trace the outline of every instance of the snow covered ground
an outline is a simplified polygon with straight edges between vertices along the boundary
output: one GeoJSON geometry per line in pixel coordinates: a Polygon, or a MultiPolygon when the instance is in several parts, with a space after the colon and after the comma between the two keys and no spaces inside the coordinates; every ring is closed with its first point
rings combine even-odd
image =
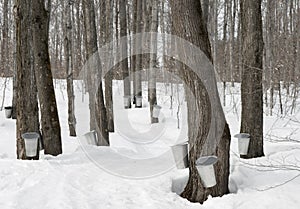
{"type": "MultiPolygon", "coordinates": [[[[294,115],[279,116],[275,107],[274,116],[265,116],[265,157],[249,160],[241,160],[237,154],[237,141],[232,136],[231,157],[230,194],[222,197],[210,198],[202,205],[189,202],[171,191],[172,179],[186,174],[188,170],[176,170],[170,150],[170,146],[178,142],[186,140],[185,108],[182,94],[170,110],[169,93],[165,92],[166,86],[160,85],[158,101],[163,107],[159,124],[150,126],[148,104],[142,109],[123,110],[122,86],[120,82],[114,84],[114,93],[116,125],[116,132],[110,136],[111,147],[83,146],[77,138],[68,137],[66,84],[62,81],[55,81],[59,113],[62,128],[63,148],[64,153],[58,157],[46,156],[42,154],[40,161],[22,161],[16,160],[15,147],[15,120],[6,119],[3,110],[0,117],[0,209],[38,209],[42,208],[57,209],[97,209],[101,208],[124,209],[143,209],[168,208],[181,209],[185,208],[230,209],[280,209],[284,208],[295,209],[300,207],[299,195],[300,191],[300,111],[299,104],[294,115]],[[178,124],[177,115],[178,102],[182,104],[179,123],[181,129],[177,129],[178,124]]],[[[227,88],[227,104],[224,109],[231,131],[232,135],[239,132],[240,108],[239,87],[227,88]]],[[[87,132],[89,124],[88,95],[82,96],[80,83],[76,83],[76,102],[77,132],[79,136],[87,132]]],[[[11,105],[12,88],[11,83],[7,86],[4,104],[11,105]]],[[[4,80],[0,80],[0,98],[3,98],[3,86],[4,80]]]]}

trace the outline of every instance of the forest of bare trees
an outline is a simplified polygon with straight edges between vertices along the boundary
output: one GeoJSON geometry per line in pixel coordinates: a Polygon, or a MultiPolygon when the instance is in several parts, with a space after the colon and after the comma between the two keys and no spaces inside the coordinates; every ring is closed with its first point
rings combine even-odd
{"type": "MultiPolygon", "coordinates": [[[[299,78],[299,2],[295,0],[281,1],[262,0],[261,4],[262,12],[264,46],[263,61],[264,70],[263,73],[263,79],[264,91],[270,90],[270,94],[264,96],[264,100],[270,107],[269,113],[272,114],[273,99],[274,91],[280,90],[279,85],[288,90],[290,94],[296,96],[297,90],[294,84],[299,78]]],[[[203,1],[203,16],[208,28],[214,62],[220,78],[221,82],[240,82],[242,69],[241,65],[242,59],[240,55],[242,50],[241,37],[241,15],[240,0],[214,0],[210,1],[203,1]]],[[[66,33],[66,27],[68,15],[68,8],[70,8],[71,33],[72,41],[72,64],[75,78],[86,59],[86,54],[83,11],[82,8],[82,1],[75,0],[65,4],[59,1],[51,1],[52,5],[50,17],[49,40],[49,51],[51,59],[51,67],[55,78],[65,78],[67,73],[65,69],[66,62],[64,53],[65,41],[63,34],[66,33]]],[[[138,6],[135,1],[125,1],[125,8],[122,1],[113,1],[106,5],[105,1],[95,0],[95,7],[96,14],[95,21],[98,34],[108,33],[111,38],[105,38],[108,40],[118,40],[119,37],[141,31],[134,22],[140,22],[135,15],[135,6],[138,6]],[[104,13],[109,10],[109,15],[105,15],[104,20],[100,12],[104,13]],[[104,24],[105,30],[100,29],[102,24],[104,24]],[[104,4],[105,8],[100,5],[104,4]]],[[[1,3],[1,63],[1,75],[6,76],[11,76],[15,73],[16,64],[14,58],[16,54],[15,45],[15,28],[13,11],[14,1],[3,0],[1,3]]],[[[170,17],[171,11],[170,6],[168,1],[157,1],[158,24],[159,32],[171,32],[171,21],[170,17]]],[[[144,15],[151,18],[153,14],[145,11],[144,15]]],[[[151,25],[145,25],[145,31],[150,31],[151,25]]],[[[148,5],[145,9],[149,9],[152,5],[148,5]]],[[[101,45],[99,37],[99,47],[101,45]]]]}
{"type": "MultiPolygon", "coordinates": [[[[148,98],[151,124],[159,123],[159,119],[153,116],[154,107],[158,105],[157,94],[157,83],[165,83],[175,88],[172,82],[185,84],[188,110],[189,143],[193,145],[189,152],[189,181],[181,196],[193,202],[203,203],[209,196],[221,196],[228,193],[230,134],[229,127],[220,106],[227,106],[225,93],[227,87],[241,84],[242,115],[240,131],[252,135],[248,154],[240,156],[247,159],[264,156],[263,141],[263,111],[270,115],[274,114],[273,107],[279,103],[282,114],[293,113],[297,104],[295,99],[299,96],[300,68],[300,0],[149,0],[68,0],[64,1],[54,0],[0,0],[0,75],[5,78],[5,83],[9,79],[13,80],[14,89],[12,105],[17,127],[17,159],[26,159],[24,142],[21,136],[25,132],[37,132],[42,137],[45,153],[57,156],[63,152],[61,130],[53,79],[65,79],[67,83],[68,107],[68,127],[70,136],[77,136],[74,97],[75,93],[74,80],[84,80],[84,90],[89,96],[90,129],[97,132],[99,146],[109,146],[109,133],[115,131],[114,117],[113,80],[123,80],[124,96],[128,104],[125,108],[143,108],[143,97],[142,82],[148,82],[148,98]],[[188,49],[182,48],[182,42],[171,36],[159,36],[164,33],[173,35],[192,44],[201,50],[212,67],[199,70],[213,76],[211,84],[214,91],[220,83],[223,91],[223,96],[212,101],[220,113],[220,120],[224,121],[224,126],[214,132],[222,133],[214,142],[208,142],[212,108],[210,93],[205,84],[193,69],[180,59],[181,53],[188,53],[188,49]],[[218,171],[216,175],[218,185],[212,189],[203,186],[196,168],[196,161],[203,153],[217,156],[219,160],[215,167],[218,171]],[[293,101],[291,107],[285,107],[281,97],[283,89],[293,101]],[[102,50],[110,46],[113,42],[107,60],[100,56],[102,50]],[[119,56],[127,57],[110,69],[103,62],[115,63],[119,56]],[[182,80],[174,81],[165,73],[157,75],[157,70],[178,76],[182,80]],[[139,48],[146,48],[155,53],[139,53],[139,48]],[[169,51],[175,51],[178,57],[164,55],[169,51]],[[92,59],[95,61],[97,68],[86,64],[92,59]],[[131,38],[139,34],[143,34],[138,38],[131,38]],[[115,47],[121,51],[114,51],[115,47]]],[[[192,61],[197,56],[188,58],[192,61]]]]}

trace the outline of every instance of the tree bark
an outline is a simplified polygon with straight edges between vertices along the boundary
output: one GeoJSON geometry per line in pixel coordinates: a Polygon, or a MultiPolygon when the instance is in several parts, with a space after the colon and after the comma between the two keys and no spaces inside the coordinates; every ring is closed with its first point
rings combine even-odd
{"type": "Polygon", "coordinates": [[[65,21],[64,19],[65,25],[64,33],[65,35],[64,39],[65,51],[64,49],[65,55],[65,67],[67,78],[66,77],[67,83],[68,107],[68,115],[69,135],[72,136],[76,136],[76,126],[75,109],[74,98],[73,75],[73,70],[72,55],[73,57],[72,48],[72,30],[71,9],[71,3],[70,1],[66,3],[65,10],[65,21]]]}
{"type": "MultiPolygon", "coordinates": [[[[90,117],[90,130],[96,130],[98,137],[98,145],[109,145],[109,137],[108,133],[107,124],[106,108],[104,104],[104,100],[102,82],[102,78],[101,74],[102,72],[102,68],[99,55],[95,56],[95,64],[98,69],[92,69],[94,68],[89,69],[87,77],[89,86],[88,89],[89,93],[90,117]],[[98,82],[96,85],[96,80],[98,82]]],[[[87,60],[92,57],[96,53],[98,53],[97,37],[95,19],[95,15],[94,0],[83,0],[84,21],[86,37],[86,50],[87,60]]]]}
{"type": "Polygon", "coordinates": [[[60,126],[54,89],[49,55],[48,48],[48,40],[49,24],[50,12],[49,10],[52,2],[48,1],[48,10],[45,9],[45,0],[33,0],[32,3],[32,10],[33,42],[33,46],[35,65],[35,73],[37,80],[38,95],[40,104],[42,128],[42,133],[44,142],[44,146],[45,150],[44,153],[56,156],[62,153],[61,131],[60,126]]]}
{"type": "MultiPolygon", "coordinates": [[[[16,121],[17,129],[17,159],[29,159],[26,155],[26,150],[24,140],[21,135],[28,132],[35,132],[39,133],[39,122],[38,105],[36,84],[35,75],[33,67],[32,52],[31,47],[32,43],[32,39],[31,35],[32,31],[30,27],[31,13],[31,1],[26,2],[22,0],[16,0],[14,8],[16,23],[16,31],[17,53],[17,90],[17,116],[16,121]]],[[[37,148],[37,156],[33,158],[39,160],[39,145],[37,148]]]]}
{"type": "Polygon", "coordinates": [[[208,22],[209,12],[209,0],[201,0],[202,14],[203,14],[202,17],[203,15],[203,20],[206,26],[207,26],[208,22]]]}
{"type": "MultiPolygon", "coordinates": [[[[153,115],[153,111],[154,105],[157,105],[156,84],[156,80],[157,60],[157,54],[150,54],[149,59],[150,57],[149,64],[149,82],[148,86],[149,90],[149,97],[150,109],[151,123],[159,123],[158,118],[154,118],[153,115]]],[[[154,0],[151,2],[150,9],[150,20],[150,32],[154,32],[151,36],[150,47],[152,47],[153,51],[157,51],[157,36],[158,35],[154,34],[158,32],[158,0],[154,0]]]]}
{"type": "MultiPolygon", "coordinates": [[[[113,23],[114,13],[112,12],[114,8],[114,3],[115,2],[111,1],[109,3],[103,4],[105,3],[101,4],[105,7],[100,11],[102,12],[100,20],[101,29],[100,43],[100,47],[103,47],[104,45],[113,41],[113,23]]],[[[107,127],[109,132],[114,132],[114,124],[113,103],[113,69],[105,69],[106,74],[104,77],[105,81],[105,102],[107,113],[107,127]]],[[[111,55],[108,61],[112,63],[114,55],[113,56],[112,48],[110,51],[111,55]]],[[[116,26],[117,29],[120,26],[116,26]]],[[[118,44],[118,39],[117,42],[118,44]]]]}
{"type": "Polygon", "coordinates": [[[269,106],[269,112],[272,117],[272,115],[274,104],[274,53],[274,48],[273,44],[275,40],[274,37],[275,33],[275,14],[276,2],[271,0],[268,0],[267,3],[266,20],[266,24],[265,29],[266,27],[265,50],[265,66],[267,67],[264,72],[265,73],[266,81],[266,89],[270,87],[270,96],[269,101],[270,99],[269,106]]]}
{"type": "Polygon", "coordinates": [[[1,72],[2,76],[9,76],[9,68],[8,64],[9,58],[9,49],[8,45],[9,43],[9,39],[8,34],[9,36],[8,19],[8,0],[4,0],[3,5],[3,22],[2,31],[1,50],[1,72]]]}
{"type": "MultiPolygon", "coordinates": [[[[135,64],[136,66],[135,67],[135,71],[134,75],[135,79],[135,98],[140,97],[142,97],[142,82],[141,73],[143,66],[143,55],[139,55],[141,54],[137,55],[136,56],[136,62],[132,64],[135,64]]],[[[135,33],[142,33],[145,27],[145,22],[143,12],[144,14],[144,7],[145,1],[143,0],[134,0],[138,2],[136,2],[136,12],[137,17],[136,18],[136,29],[135,33]]],[[[136,43],[136,46],[134,46],[134,50],[137,50],[137,47],[139,47],[141,43],[142,41],[140,40],[138,41],[134,41],[136,42],[140,42],[140,43],[136,43]]],[[[135,107],[137,108],[141,108],[143,106],[142,105],[135,103],[135,107]]]]}
{"type": "Polygon", "coordinates": [[[125,57],[126,57],[121,63],[122,74],[124,90],[124,96],[128,96],[130,101],[129,100],[129,104],[128,108],[131,108],[131,81],[129,75],[128,61],[127,54],[128,56],[127,28],[127,15],[126,2],[128,1],[123,0],[119,0],[120,18],[120,37],[122,38],[126,37],[125,42],[124,39],[121,43],[122,56],[125,57]]]}
{"type": "Polygon", "coordinates": [[[251,1],[245,0],[241,0],[240,3],[241,12],[242,36],[242,62],[243,68],[241,89],[242,105],[242,113],[241,132],[249,133],[251,136],[248,153],[246,156],[241,156],[244,158],[251,158],[264,156],[263,147],[263,100],[262,77],[262,68],[263,48],[264,44],[263,42],[262,27],[261,4],[261,0],[255,0],[251,1]]]}
{"type": "MultiPolygon", "coordinates": [[[[202,184],[195,164],[200,155],[206,152],[204,145],[207,141],[207,136],[210,128],[211,112],[210,103],[208,93],[199,77],[190,69],[185,70],[181,69],[179,73],[187,86],[191,91],[196,99],[196,101],[190,100],[189,94],[187,99],[188,105],[188,126],[189,144],[193,145],[190,150],[189,155],[189,174],[190,174],[188,183],[184,191],[181,195],[191,201],[203,203],[209,195],[216,196],[221,196],[229,192],[228,188],[229,168],[229,158],[230,136],[230,132],[227,124],[225,122],[225,127],[221,127],[223,132],[221,139],[217,139],[218,144],[214,144],[215,148],[211,154],[218,156],[218,163],[215,165],[217,186],[210,188],[204,188],[202,184]]],[[[184,0],[180,1],[174,0],[170,1],[172,12],[173,28],[176,35],[190,42],[201,49],[212,63],[212,58],[209,39],[207,30],[202,18],[202,11],[200,1],[196,0],[184,0]]],[[[217,104],[221,112],[221,104],[219,100],[216,100],[217,104]]]]}

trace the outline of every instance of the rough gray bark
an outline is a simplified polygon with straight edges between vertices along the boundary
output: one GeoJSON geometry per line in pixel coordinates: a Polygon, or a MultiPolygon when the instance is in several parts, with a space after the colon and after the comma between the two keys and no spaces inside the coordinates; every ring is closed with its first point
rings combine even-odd
{"type": "Polygon", "coordinates": [[[9,76],[9,65],[8,67],[9,59],[9,45],[8,47],[9,41],[9,36],[8,38],[9,33],[8,22],[8,0],[4,0],[3,5],[3,21],[2,31],[1,50],[1,55],[0,60],[1,58],[1,64],[0,68],[2,76],[9,76]]]}
{"type": "MultiPolygon", "coordinates": [[[[204,87],[202,82],[192,70],[186,69],[187,70],[180,69],[179,73],[187,86],[191,91],[197,100],[194,102],[188,98],[188,110],[189,142],[192,146],[189,153],[189,181],[184,191],[181,195],[189,200],[193,202],[204,202],[209,195],[216,196],[221,196],[228,193],[229,165],[230,132],[227,124],[225,124],[222,137],[219,141],[219,144],[215,144],[216,149],[213,154],[217,156],[219,160],[215,167],[217,184],[214,188],[205,189],[202,184],[197,170],[195,164],[201,153],[205,151],[203,146],[206,140],[207,135],[210,128],[210,114],[211,116],[210,102],[208,97],[208,93],[204,87]]],[[[207,30],[202,18],[202,11],[200,1],[196,0],[184,0],[180,1],[174,0],[170,1],[172,12],[173,26],[175,35],[185,39],[200,48],[211,62],[212,58],[209,39],[207,30]]],[[[219,107],[221,107],[219,99],[218,102],[219,107]]]]}
{"type": "Polygon", "coordinates": [[[274,19],[275,13],[275,7],[276,2],[271,0],[267,0],[266,25],[265,52],[265,66],[267,67],[265,70],[266,83],[266,87],[270,87],[270,90],[269,112],[271,116],[273,112],[274,102],[274,65],[274,47],[273,43],[275,42],[274,36],[275,28],[275,17],[274,19]]]}
{"type": "Polygon", "coordinates": [[[296,26],[294,37],[294,39],[296,43],[296,50],[294,51],[294,55],[296,64],[295,65],[295,69],[296,73],[295,73],[297,77],[296,81],[298,81],[299,83],[300,77],[300,38],[299,40],[300,32],[300,4],[298,1],[297,6],[297,14],[295,18],[296,26]],[[298,37],[297,35],[298,33],[298,37]]]}
{"type": "MultiPolygon", "coordinates": [[[[89,94],[90,116],[90,130],[96,130],[98,135],[98,145],[109,145],[109,137],[108,133],[107,124],[106,108],[104,104],[103,89],[102,84],[101,73],[102,69],[99,55],[95,57],[96,66],[98,67],[97,71],[89,71],[87,76],[89,85],[88,90],[89,94]],[[99,83],[95,84],[97,77],[99,83]],[[97,89],[93,88],[97,85],[97,89]]],[[[95,13],[94,4],[93,0],[83,0],[84,23],[85,27],[86,39],[86,50],[87,60],[96,53],[98,52],[97,37],[95,19],[95,13]]],[[[96,70],[94,69],[88,69],[91,70],[96,70]]]]}
{"type": "Polygon", "coordinates": [[[54,89],[49,55],[48,48],[48,41],[49,23],[51,3],[49,0],[48,2],[46,11],[45,4],[46,2],[43,0],[33,0],[32,3],[32,22],[31,22],[33,30],[32,32],[33,36],[33,46],[35,65],[35,73],[37,82],[38,96],[40,104],[42,133],[44,142],[44,146],[45,150],[44,153],[56,156],[62,153],[61,131],[60,126],[54,89]]]}
{"type": "Polygon", "coordinates": [[[241,157],[247,158],[251,158],[264,156],[263,147],[263,100],[262,77],[262,69],[263,47],[264,47],[262,29],[261,0],[254,0],[250,1],[246,0],[241,0],[240,3],[241,12],[242,42],[242,62],[243,68],[241,90],[242,101],[241,132],[248,133],[252,136],[251,137],[249,148],[248,155],[241,157]]]}
{"type": "MultiPolygon", "coordinates": [[[[126,58],[121,62],[122,76],[124,84],[123,83],[124,89],[124,96],[130,96],[130,100],[128,108],[131,108],[131,81],[129,76],[128,57],[127,59],[128,51],[128,46],[127,37],[126,40],[121,42],[121,47],[120,45],[122,52],[122,56],[126,58]]],[[[120,20],[120,37],[126,37],[127,35],[127,13],[126,2],[128,1],[123,0],[119,0],[120,20]]]]}
{"type": "MultiPolygon", "coordinates": [[[[158,118],[154,118],[153,115],[153,111],[154,105],[157,105],[156,86],[156,77],[157,59],[157,55],[155,54],[151,54],[149,58],[150,58],[149,63],[149,82],[148,86],[149,90],[148,91],[149,95],[150,111],[151,119],[151,123],[159,123],[158,118]]],[[[153,0],[150,5],[150,17],[148,17],[150,20],[150,32],[157,33],[158,31],[158,0],[153,0]]],[[[157,51],[157,36],[154,34],[152,34],[151,37],[150,45],[153,49],[153,51],[157,51]]]]}
{"type": "MultiPolygon", "coordinates": [[[[132,74],[133,90],[133,104],[136,104],[136,78],[135,74],[137,71],[137,63],[138,57],[135,52],[137,45],[137,41],[135,40],[131,40],[130,46],[131,44],[131,50],[132,54],[134,54],[131,58],[130,66],[132,74]]],[[[131,33],[130,35],[137,33],[137,23],[138,19],[137,4],[138,0],[133,0],[132,3],[132,9],[131,7],[132,13],[132,18],[130,22],[129,22],[131,26],[131,33]]]]}
{"type": "Polygon", "coordinates": [[[75,17],[76,21],[76,38],[75,59],[75,68],[77,69],[76,72],[80,70],[81,70],[82,66],[82,46],[82,27],[80,15],[81,11],[82,10],[80,5],[81,3],[81,1],[75,1],[76,13],[75,17]]]}
{"type": "Polygon", "coordinates": [[[232,86],[234,86],[235,76],[234,58],[235,42],[234,43],[235,37],[235,28],[236,10],[236,0],[234,0],[232,1],[234,2],[230,1],[229,6],[229,14],[230,26],[229,43],[229,57],[230,75],[230,80],[232,84],[232,86]]]}
{"type": "MultiPolygon", "coordinates": [[[[16,44],[14,41],[12,53],[13,53],[13,61],[12,65],[13,73],[13,91],[12,106],[13,110],[12,111],[12,119],[16,119],[17,115],[16,111],[17,103],[17,77],[16,73],[17,69],[16,56],[16,44]]],[[[13,30],[13,40],[16,40],[16,27],[14,27],[13,30]]]]}
{"type": "MultiPolygon", "coordinates": [[[[137,97],[141,97],[142,95],[142,87],[141,72],[138,72],[142,70],[143,66],[143,55],[136,55],[136,62],[132,64],[136,65],[135,66],[135,72],[134,76],[135,82],[134,81],[135,86],[135,90],[134,94],[135,98],[137,97]]],[[[142,33],[145,27],[144,13],[145,1],[143,0],[133,0],[137,2],[135,3],[136,7],[134,9],[136,13],[136,20],[135,24],[137,25],[136,28],[135,33],[142,33]]],[[[137,45],[133,47],[135,51],[136,49],[136,47],[140,46],[141,42],[141,40],[137,41],[134,42],[140,42],[138,43],[134,43],[137,45]]],[[[137,108],[141,108],[142,106],[143,105],[139,106],[136,103],[135,107],[137,108]]]]}
{"type": "Polygon", "coordinates": [[[201,1],[202,12],[203,20],[207,27],[208,22],[209,12],[209,0],[201,0],[201,1]]]}
{"type": "MultiPolygon", "coordinates": [[[[100,37],[100,47],[102,47],[106,44],[111,42],[113,39],[113,21],[114,13],[112,12],[114,6],[113,1],[107,2],[105,4],[105,0],[103,0],[101,5],[102,5],[101,9],[100,26],[100,32],[101,30],[100,37]]],[[[113,103],[113,82],[112,84],[113,78],[113,70],[112,68],[109,72],[108,70],[110,69],[105,69],[106,75],[104,76],[105,92],[105,102],[107,113],[107,127],[109,132],[114,132],[114,124],[113,103]]],[[[111,51],[111,55],[108,61],[113,63],[113,58],[114,56],[112,50],[111,51]]],[[[117,35],[118,31],[117,29],[116,33],[117,35]]],[[[118,27],[117,25],[116,30],[118,27]]],[[[117,11],[117,6],[116,9],[117,11]]],[[[116,19],[117,21],[117,16],[116,19]]]]}
{"type": "MultiPolygon", "coordinates": [[[[14,9],[16,24],[16,28],[17,56],[16,54],[17,62],[17,90],[17,116],[16,121],[17,129],[16,137],[17,135],[17,159],[29,159],[25,153],[25,145],[24,141],[21,136],[23,134],[27,132],[35,132],[39,133],[39,122],[38,105],[36,84],[35,75],[33,67],[32,52],[31,48],[32,42],[32,31],[30,26],[31,14],[31,1],[16,0],[15,4],[14,9]]],[[[37,155],[34,159],[39,159],[39,147],[38,145],[37,155]]]]}
{"type": "Polygon", "coordinates": [[[68,106],[68,115],[69,135],[72,136],[76,136],[76,126],[75,109],[74,98],[73,75],[73,66],[72,59],[73,55],[72,50],[72,31],[73,25],[72,27],[71,12],[71,1],[68,1],[65,6],[65,18],[64,23],[65,21],[64,36],[64,41],[65,63],[65,67],[67,78],[67,84],[68,106]]]}
{"type": "MultiPolygon", "coordinates": [[[[87,1],[82,1],[84,24],[85,29],[84,34],[85,45],[86,57],[86,61],[88,61],[91,56],[98,51],[98,49],[96,35],[95,14],[93,6],[89,5],[94,3],[89,0],[85,0],[87,1]]],[[[90,121],[90,130],[96,130],[97,124],[95,112],[96,112],[95,105],[95,89],[92,88],[95,84],[95,75],[97,75],[97,72],[93,69],[88,69],[88,70],[85,74],[85,79],[87,80],[86,87],[87,91],[89,94],[89,99],[90,121]]],[[[102,87],[102,82],[101,84],[101,89],[102,87]]]]}

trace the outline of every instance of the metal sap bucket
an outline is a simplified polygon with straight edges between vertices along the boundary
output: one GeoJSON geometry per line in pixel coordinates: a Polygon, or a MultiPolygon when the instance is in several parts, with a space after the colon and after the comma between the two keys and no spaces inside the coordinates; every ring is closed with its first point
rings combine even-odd
{"type": "Polygon", "coordinates": [[[153,111],[152,116],[154,118],[159,118],[160,112],[162,108],[162,107],[158,105],[154,105],[153,107],[153,111]]]}
{"type": "Polygon", "coordinates": [[[176,167],[179,169],[183,169],[188,168],[188,143],[186,142],[184,143],[175,145],[171,147],[175,163],[176,163],[176,167]]]}
{"type": "Polygon", "coordinates": [[[132,105],[130,105],[131,103],[131,97],[129,94],[128,96],[124,96],[123,98],[124,104],[124,108],[127,109],[132,105]]]}
{"type": "Polygon", "coordinates": [[[196,166],[204,187],[207,188],[212,187],[216,185],[216,180],[214,168],[214,165],[218,160],[216,156],[203,156],[205,157],[200,157],[196,162],[196,166]]]}
{"type": "Polygon", "coordinates": [[[236,134],[234,137],[238,138],[238,144],[239,154],[242,155],[246,155],[248,154],[248,150],[250,141],[250,134],[246,133],[239,133],[241,134],[236,134]]]}
{"type": "Polygon", "coordinates": [[[5,114],[6,118],[11,118],[12,116],[12,107],[10,106],[6,106],[8,107],[4,107],[5,111],[5,114]]]}
{"type": "Polygon", "coordinates": [[[135,106],[139,108],[143,107],[142,106],[142,101],[143,97],[141,96],[136,96],[136,102],[135,106]]]}
{"type": "Polygon", "coordinates": [[[83,145],[97,145],[97,134],[95,130],[93,130],[85,134],[80,137],[80,140],[83,145]]]}
{"type": "Polygon", "coordinates": [[[23,134],[22,135],[23,140],[24,138],[25,146],[26,156],[29,157],[33,157],[37,156],[37,148],[39,144],[38,145],[40,135],[38,133],[34,132],[28,132],[23,134]]]}

